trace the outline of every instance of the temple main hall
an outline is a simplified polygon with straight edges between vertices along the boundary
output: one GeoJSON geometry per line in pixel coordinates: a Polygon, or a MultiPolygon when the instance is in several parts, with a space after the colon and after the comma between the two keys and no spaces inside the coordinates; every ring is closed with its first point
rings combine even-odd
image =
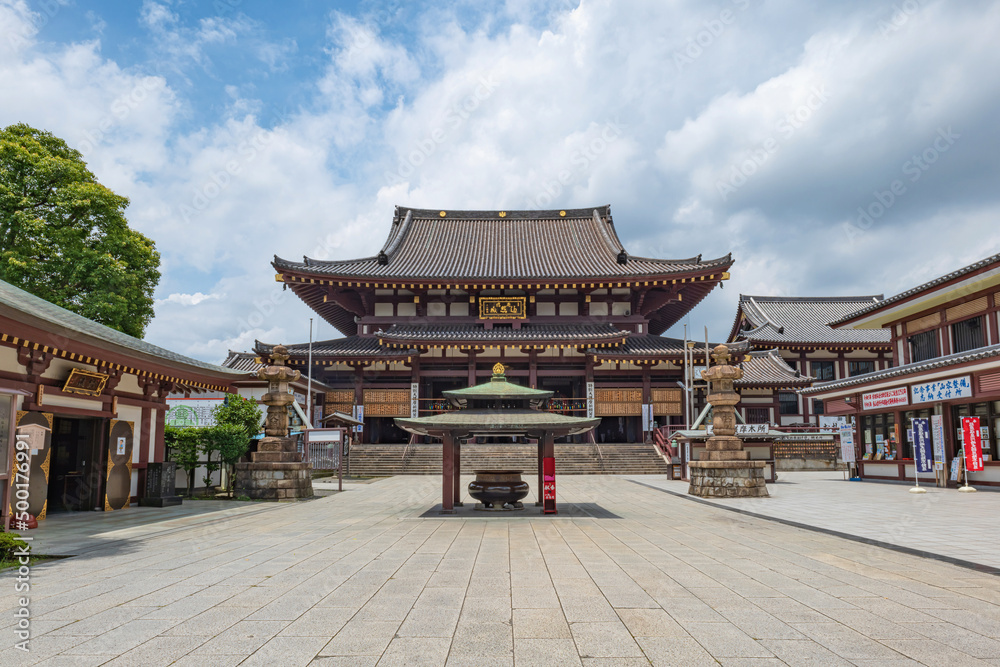
{"type": "MultiPolygon", "coordinates": [[[[312,377],[324,384],[323,414],[346,413],[363,421],[363,443],[406,443],[412,436],[395,425],[394,418],[416,418],[454,409],[443,393],[487,382],[497,361],[504,365],[509,380],[526,387],[554,392],[547,409],[571,416],[601,418],[593,436],[599,442],[641,442],[652,424],[683,424],[684,341],[661,336],[727,278],[733,257],[650,258],[631,254],[619,239],[609,206],[546,211],[466,211],[396,208],[388,236],[377,255],[357,259],[324,261],[304,257],[302,262],[274,257],[275,276],[343,336],[312,343],[312,377]]],[[[288,344],[289,364],[308,374],[309,344],[288,344]]],[[[277,341],[256,344],[255,353],[266,358],[277,341]]],[[[695,363],[703,366],[704,342],[696,346],[695,363]]]]}

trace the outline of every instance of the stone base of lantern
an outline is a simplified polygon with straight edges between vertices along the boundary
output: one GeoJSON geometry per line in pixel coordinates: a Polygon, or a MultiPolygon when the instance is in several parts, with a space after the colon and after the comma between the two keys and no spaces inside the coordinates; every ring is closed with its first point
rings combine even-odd
{"type": "Polygon", "coordinates": [[[765,461],[737,460],[702,460],[689,463],[690,477],[689,495],[709,498],[754,497],[769,497],[763,471],[765,461]]]}
{"type": "Polygon", "coordinates": [[[292,438],[266,437],[260,441],[257,452],[251,454],[252,462],[237,464],[234,488],[236,495],[244,495],[256,500],[271,500],[288,501],[312,497],[311,465],[302,461],[302,456],[297,450],[296,440],[292,438]]]}

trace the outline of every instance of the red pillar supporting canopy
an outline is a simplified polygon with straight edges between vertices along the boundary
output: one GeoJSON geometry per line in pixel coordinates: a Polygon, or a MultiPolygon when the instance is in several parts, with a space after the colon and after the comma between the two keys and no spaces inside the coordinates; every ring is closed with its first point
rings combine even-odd
{"type": "Polygon", "coordinates": [[[453,496],[454,498],[454,486],[455,440],[452,435],[448,434],[444,436],[442,446],[442,513],[450,514],[454,513],[453,496]]]}

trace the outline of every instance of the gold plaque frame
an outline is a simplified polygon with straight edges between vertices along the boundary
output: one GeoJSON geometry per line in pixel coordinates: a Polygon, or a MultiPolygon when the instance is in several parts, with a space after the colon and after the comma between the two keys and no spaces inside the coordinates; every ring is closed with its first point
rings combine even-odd
{"type": "Polygon", "coordinates": [[[526,297],[523,296],[519,297],[479,297],[479,319],[526,319],[526,297]]]}
{"type": "Polygon", "coordinates": [[[65,392],[91,396],[100,396],[103,392],[105,386],[109,376],[104,374],[82,369],[74,368],[71,372],[64,385],[63,390],[65,392]]]}

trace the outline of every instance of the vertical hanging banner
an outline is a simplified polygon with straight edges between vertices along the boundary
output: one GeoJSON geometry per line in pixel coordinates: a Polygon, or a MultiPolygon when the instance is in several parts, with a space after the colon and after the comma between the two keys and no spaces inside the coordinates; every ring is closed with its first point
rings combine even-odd
{"type": "Polygon", "coordinates": [[[419,383],[411,383],[410,396],[410,417],[415,418],[419,417],[419,383]]]}
{"type": "Polygon", "coordinates": [[[587,418],[594,418],[595,412],[595,382],[587,382],[586,385],[587,418]]]}
{"type": "Polygon", "coordinates": [[[935,469],[943,471],[945,467],[944,440],[944,436],[943,415],[932,415],[930,419],[931,423],[931,429],[935,467],[935,469]]]}
{"type": "Polygon", "coordinates": [[[933,471],[933,465],[934,459],[932,450],[929,419],[925,418],[914,418],[912,421],[915,466],[918,473],[929,473],[933,471]]]}
{"type": "Polygon", "coordinates": [[[982,444],[980,422],[980,418],[977,416],[962,418],[962,425],[964,440],[964,447],[966,470],[970,472],[983,471],[982,444]]]}
{"type": "Polygon", "coordinates": [[[839,428],[841,455],[842,462],[854,463],[856,459],[856,453],[855,449],[853,424],[847,423],[840,423],[839,428]]]}

